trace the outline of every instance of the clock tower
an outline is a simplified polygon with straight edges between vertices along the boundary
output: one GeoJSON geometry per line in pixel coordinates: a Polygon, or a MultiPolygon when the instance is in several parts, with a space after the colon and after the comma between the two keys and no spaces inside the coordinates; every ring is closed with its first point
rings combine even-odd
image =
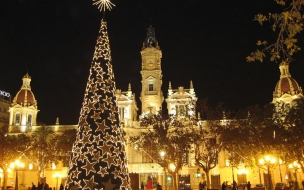
{"type": "Polygon", "coordinates": [[[161,110],[162,104],[164,100],[163,92],[161,90],[162,82],[162,78],[161,63],[162,53],[155,37],[155,29],[151,26],[147,29],[147,37],[143,43],[142,52],[141,50],[142,66],[141,74],[142,76],[142,89],[140,97],[142,104],[142,113],[146,113],[150,111],[154,113],[161,110]]]}

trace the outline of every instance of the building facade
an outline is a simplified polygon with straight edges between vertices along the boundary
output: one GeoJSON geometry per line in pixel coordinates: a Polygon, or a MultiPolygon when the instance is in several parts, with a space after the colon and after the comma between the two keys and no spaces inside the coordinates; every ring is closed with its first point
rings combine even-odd
{"type": "Polygon", "coordinates": [[[5,125],[8,125],[9,117],[9,112],[8,112],[10,104],[11,104],[11,97],[10,93],[0,90],[0,128],[5,125]]]}
{"type": "MultiPolygon", "coordinates": [[[[139,96],[141,103],[141,113],[139,116],[135,93],[132,92],[131,84],[128,85],[127,91],[117,90],[115,94],[121,123],[124,127],[126,134],[126,138],[136,135],[143,131],[138,120],[142,114],[146,114],[150,112],[155,113],[163,109],[162,105],[165,100],[168,112],[175,115],[179,118],[195,114],[195,109],[191,105],[195,104],[197,100],[192,80],[189,83],[189,88],[185,88],[181,85],[177,89],[173,89],[170,81],[166,99],[161,89],[162,85],[162,73],[161,64],[162,52],[155,35],[155,30],[151,25],[147,30],[147,36],[143,43],[141,51],[141,80],[142,88],[139,96]]],[[[3,123],[9,124],[10,134],[26,133],[30,133],[40,126],[37,123],[38,106],[37,101],[31,89],[31,77],[27,74],[23,77],[21,88],[16,94],[12,102],[8,100],[0,100],[0,118],[4,118],[3,123]],[[9,111],[5,114],[5,109],[9,111]]],[[[168,189],[173,186],[171,177],[165,175],[163,170],[159,165],[149,158],[145,152],[139,151],[130,145],[126,145],[126,150],[132,187],[134,189],[140,189],[141,183],[145,184],[148,178],[152,179],[155,187],[157,181],[162,184],[167,184],[168,189]]],[[[266,183],[265,171],[249,168],[241,164],[236,167],[229,166],[228,156],[227,152],[223,151],[219,153],[218,164],[210,173],[211,185],[213,189],[219,189],[222,183],[226,181],[231,184],[234,178],[238,184],[249,182],[254,186],[261,183],[266,183]]],[[[303,98],[302,88],[298,84],[291,76],[289,72],[289,64],[282,63],[280,67],[281,76],[275,88],[272,103],[283,105],[287,109],[292,106],[294,100],[303,98]]],[[[198,189],[199,183],[204,181],[203,175],[198,175],[198,166],[195,165],[193,153],[188,153],[188,164],[179,173],[181,181],[192,189],[198,189]]],[[[48,183],[51,187],[55,187],[59,183],[64,183],[67,173],[67,167],[60,163],[46,170],[45,175],[48,183]],[[55,173],[60,174],[60,178],[54,176],[55,173]]],[[[30,163],[29,160],[23,160],[26,164],[25,168],[19,172],[20,177],[19,182],[19,189],[26,189],[34,182],[38,181],[37,176],[37,168],[30,163]]],[[[279,168],[275,168],[273,172],[272,181],[280,182],[280,175],[284,176],[285,183],[288,170],[287,165],[283,165],[279,168]]],[[[60,125],[58,117],[55,124],[47,126],[57,133],[62,132],[67,129],[76,129],[78,125],[60,125]]],[[[8,184],[14,185],[14,173],[9,173],[8,184]]],[[[296,174],[300,180],[304,179],[301,173],[296,174]]]]}

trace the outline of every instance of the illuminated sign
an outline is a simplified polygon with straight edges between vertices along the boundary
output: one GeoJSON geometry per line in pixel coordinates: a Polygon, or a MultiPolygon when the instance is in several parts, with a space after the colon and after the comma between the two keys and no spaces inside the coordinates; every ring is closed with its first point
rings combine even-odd
{"type": "Polygon", "coordinates": [[[10,97],[10,93],[3,91],[0,90],[0,94],[1,96],[10,97]]]}

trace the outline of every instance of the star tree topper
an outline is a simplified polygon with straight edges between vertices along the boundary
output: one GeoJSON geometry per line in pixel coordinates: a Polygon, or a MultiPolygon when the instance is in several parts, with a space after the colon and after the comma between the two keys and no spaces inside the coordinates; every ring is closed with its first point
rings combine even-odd
{"type": "Polygon", "coordinates": [[[114,4],[109,0],[93,0],[93,5],[97,5],[99,10],[101,11],[105,11],[106,9],[110,10],[113,8],[111,7],[116,5],[114,4]]]}

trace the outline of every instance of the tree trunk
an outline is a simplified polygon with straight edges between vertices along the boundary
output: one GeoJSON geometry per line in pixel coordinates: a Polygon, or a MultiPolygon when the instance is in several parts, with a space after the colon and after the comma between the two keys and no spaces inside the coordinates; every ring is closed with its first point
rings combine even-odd
{"type": "Polygon", "coordinates": [[[173,173],[172,177],[173,179],[173,184],[174,190],[178,190],[178,187],[177,182],[178,184],[177,177],[177,173],[173,173]]]}
{"type": "Polygon", "coordinates": [[[209,170],[208,170],[204,172],[206,173],[206,175],[207,189],[210,189],[210,181],[209,170]]]}
{"type": "Polygon", "coordinates": [[[167,172],[165,168],[164,170],[164,179],[165,177],[164,184],[164,190],[167,190],[167,172]]]}
{"type": "Polygon", "coordinates": [[[5,190],[6,190],[7,184],[7,169],[4,169],[3,174],[3,180],[2,178],[3,182],[2,181],[3,185],[2,189],[5,190]]]}

